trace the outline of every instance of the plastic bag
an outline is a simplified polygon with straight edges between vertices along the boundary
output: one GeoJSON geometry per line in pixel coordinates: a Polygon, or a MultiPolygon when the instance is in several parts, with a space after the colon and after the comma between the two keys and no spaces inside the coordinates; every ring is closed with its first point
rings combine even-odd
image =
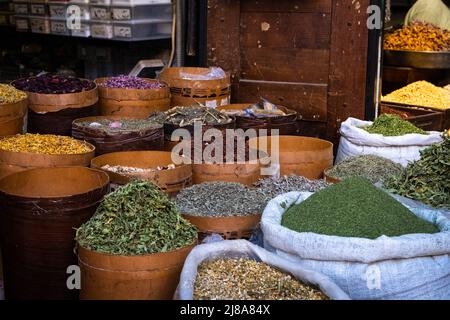
{"type": "Polygon", "coordinates": [[[198,266],[204,261],[213,260],[217,258],[224,257],[236,258],[241,257],[247,257],[264,262],[280,270],[288,273],[305,283],[317,286],[325,294],[331,299],[347,300],[350,298],[340,288],[327,277],[321,274],[296,265],[265,250],[244,240],[236,240],[232,241],[224,241],[200,245],[194,248],[188,256],[185,262],[181,275],[179,284],[175,294],[175,299],[180,300],[192,300],[197,271],[198,266]]]}
{"type": "Polygon", "coordinates": [[[396,237],[390,237],[382,236],[374,240],[361,238],[331,236],[312,233],[298,233],[280,225],[282,216],[288,207],[306,200],[313,193],[303,192],[291,192],[277,197],[269,202],[263,213],[261,224],[264,235],[264,247],[282,257],[295,262],[298,266],[313,269],[326,275],[345,291],[353,299],[450,299],[450,220],[445,217],[441,211],[405,204],[412,212],[421,218],[435,224],[442,232],[434,234],[413,234],[396,237]]]}
{"type": "Polygon", "coordinates": [[[210,67],[206,73],[200,74],[194,74],[186,72],[180,71],[180,75],[181,79],[188,80],[210,80],[221,79],[226,78],[226,74],[224,70],[222,68],[218,67],[210,67]]]}
{"type": "Polygon", "coordinates": [[[350,157],[371,154],[380,156],[391,160],[404,166],[407,166],[408,162],[420,159],[420,151],[433,144],[439,143],[443,141],[442,137],[440,132],[428,132],[428,135],[414,134],[409,134],[401,136],[390,137],[386,137],[379,134],[371,134],[360,127],[370,126],[373,122],[359,120],[354,118],[348,118],[341,126],[340,132],[341,136],[338,152],[336,159],[336,164],[341,162],[350,157]]]}

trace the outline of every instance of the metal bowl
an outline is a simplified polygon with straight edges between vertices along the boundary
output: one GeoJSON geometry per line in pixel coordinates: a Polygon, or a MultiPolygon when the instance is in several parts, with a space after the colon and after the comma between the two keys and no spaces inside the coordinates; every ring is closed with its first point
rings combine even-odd
{"type": "Polygon", "coordinates": [[[412,51],[390,50],[384,50],[384,65],[418,68],[419,69],[450,69],[450,51],[437,52],[429,51],[431,52],[421,51],[412,51]]]}

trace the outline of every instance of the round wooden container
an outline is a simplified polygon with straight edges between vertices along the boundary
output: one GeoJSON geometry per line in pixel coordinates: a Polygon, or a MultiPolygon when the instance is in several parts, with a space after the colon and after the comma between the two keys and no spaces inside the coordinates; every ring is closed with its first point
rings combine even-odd
{"type": "MultiPolygon", "coordinates": [[[[112,88],[102,87],[101,84],[110,78],[98,78],[95,81],[98,86],[100,111],[102,116],[121,116],[139,118],[146,118],[155,112],[167,111],[170,107],[170,90],[168,86],[164,84],[163,88],[153,89],[139,89],[117,88],[112,88]]],[[[149,79],[142,79],[148,82],[157,82],[157,80],[149,79]]]]}
{"type": "Polygon", "coordinates": [[[235,182],[247,185],[252,185],[261,178],[261,165],[258,161],[257,163],[250,163],[214,164],[193,164],[193,184],[199,184],[205,182],[221,181],[228,182],[235,182]]]}
{"type": "Polygon", "coordinates": [[[24,99],[14,103],[0,104],[0,137],[12,135],[19,134],[23,132],[24,122],[24,118],[26,114],[28,106],[28,99],[24,99]]]}

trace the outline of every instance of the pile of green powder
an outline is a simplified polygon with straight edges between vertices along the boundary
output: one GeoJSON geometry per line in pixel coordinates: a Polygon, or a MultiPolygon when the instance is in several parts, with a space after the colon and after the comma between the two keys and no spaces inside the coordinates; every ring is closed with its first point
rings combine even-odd
{"type": "Polygon", "coordinates": [[[380,134],[384,136],[400,136],[408,134],[422,134],[426,136],[427,132],[417,127],[413,124],[409,122],[404,120],[397,115],[382,114],[374,121],[372,125],[365,127],[361,127],[366,131],[372,134],[380,134]]]}
{"type": "Polygon", "coordinates": [[[306,200],[287,209],[282,218],[282,225],[297,232],[312,232],[317,234],[375,239],[383,235],[391,237],[418,233],[425,234],[436,233],[440,231],[432,224],[415,216],[411,211],[380,189],[376,188],[370,181],[362,177],[354,177],[329,187],[314,194],[306,200]]]}

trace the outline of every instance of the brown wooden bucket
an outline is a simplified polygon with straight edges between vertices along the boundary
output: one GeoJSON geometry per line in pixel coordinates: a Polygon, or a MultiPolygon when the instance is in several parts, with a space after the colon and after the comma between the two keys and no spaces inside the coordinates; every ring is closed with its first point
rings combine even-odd
{"type": "Polygon", "coordinates": [[[17,152],[2,150],[0,148],[0,179],[10,174],[34,168],[49,167],[74,166],[81,166],[88,167],[92,158],[94,157],[95,151],[95,147],[87,142],[83,142],[89,147],[90,151],[82,154],[67,154],[55,155],[41,154],[22,152],[17,152]]]}
{"type": "MultiPolygon", "coordinates": [[[[166,85],[158,89],[138,89],[110,88],[102,87],[101,84],[110,78],[98,78],[95,81],[98,86],[100,111],[101,115],[108,116],[113,115],[140,118],[146,118],[155,112],[167,111],[170,107],[170,88],[166,85]]],[[[157,82],[157,80],[149,79],[142,79],[149,82],[157,82]]]]}
{"type": "Polygon", "coordinates": [[[247,185],[252,185],[261,178],[261,164],[259,163],[249,163],[217,164],[193,164],[193,184],[199,184],[205,182],[221,181],[228,182],[235,182],[247,185]]]}
{"type": "MultiPolygon", "coordinates": [[[[258,137],[260,135],[258,131],[260,129],[267,129],[267,134],[270,135],[272,130],[278,130],[280,135],[296,135],[298,131],[297,120],[297,112],[289,109],[283,106],[279,106],[277,107],[287,115],[280,116],[275,116],[263,118],[249,117],[244,116],[233,113],[232,115],[236,118],[236,128],[245,130],[252,129],[257,130],[258,137]]],[[[232,104],[216,108],[219,110],[227,112],[232,111],[241,111],[247,109],[251,104],[248,103],[244,104],[232,104]]]]}
{"type": "Polygon", "coordinates": [[[123,152],[107,154],[94,158],[91,162],[91,167],[105,171],[109,176],[112,183],[118,185],[124,185],[134,178],[138,178],[150,181],[159,187],[162,191],[167,193],[172,196],[176,195],[182,189],[192,185],[192,165],[188,164],[177,166],[175,169],[158,171],[146,173],[135,173],[131,175],[125,175],[101,169],[105,165],[115,166],[116,165],[141,168],[155,168],[159,166],[166,166],[173,163],[170,152],[156,151],[137,151],[135,152],[123,152]]]}
{"type": "Polygon", "coordinates": [[[185,259],[195,245],[189,246],[170,252],[138,256],[131,256],[111,255],[97,252],[78,246],[78,259],[81,272],[81,284],[80,299],[85,300],[171,300],[178,284],[181,271],[183,267],[185,259]]]}
{"type": "Polygon", "coordinates": [[[29,103],[28,126],[28,132],[32,133],[51,134],[64,135],[71,136],[72,122],[76,119],[95,115],[98,99],[98,91],[96,86],[94,89],[75,93],[61,94],[44,94],[27,92],[29,103]]]}
{"type": "Polygon", "coordinates": [[[0,198],[2,205],[0,212],[1,243],[5,284],[6,299],[76,299],[79,293],[75,290],[68,290],[66,282],[68,277],[67,268],[77,262],[74,252],[75,240],[75,229],[90,219],[103,197],[108,192],[109,182],[108,176],[104,172],[82,167],[63,167],[59,168],[42,168],[29,170],[14,174],[0,180],[0,198]]]}
{"type": "MultiPolygon", "coordinates": [[[[292,136],[279,136],[279,151],[280,175],[298,175],[303,176],[309,179],[318,179],[322,178],[324,170],[332,166],[333,164],[333,144],[325,140],[310,137],[292,136]]],[[[249,144],[250,148],[261,148],[260,143],[262,138],[254,138],[249,140],[249,144]]],[[[268,150],[263,150],[268,152],[272,157],[272,150],[271,139],[267,139],[268,150]]]]}
{"type": "Polygon", "coordinates": [[[23,132],[24,122],[24,118],[26,114],[28,106],[28,102],[27,98],[22,100],[14,103],[0,104],[0,137],[11,135],[19,134],[23,132]]]}
{"type": "Polygon", "coordinates": [[[196,105],[200,103],[209,107],[215,108],[224,105],[229,104],[231,87],[230,77],[229,73],[225,78],[220,79],[204,80],[191,80],[182,78],[181,73],[196,74],[203,74],[209,70],[206,68],[184,67],[173,67],[169,68],[165,68],[160,75],[160,80],[166,83],[170,86],[171,96],[171,106],[185,106],[196,105]]]}
{"type": "Polygon", "coordinates": [[[92,144],[96,147],[96,155],[100,155],[110,153],[124,151],[160,150],[164,149],[164,129],[162,125],[160,127],[138,131],[120,132],[112,134],[93,127],[80,126],[80,122],[93,122],[104,119],[113,120],[134,119],[129,117],[115,116],[100,116],[98,117],[89,117],[77,119],[72,123],[72,136],[77,139],[86,141],[92,144]]]}
{"type": "Polygon", "coordinates": [[[196,226],[199,230],[199,241],[202,241],[206,237],[213,234],[220,234],[225,240],[244,239],[250,239],[254,231],[261,219],[261,214],[250,215],[246,216],[213,217],[194,216],[185,214],[182,216],[196,226]]]}

